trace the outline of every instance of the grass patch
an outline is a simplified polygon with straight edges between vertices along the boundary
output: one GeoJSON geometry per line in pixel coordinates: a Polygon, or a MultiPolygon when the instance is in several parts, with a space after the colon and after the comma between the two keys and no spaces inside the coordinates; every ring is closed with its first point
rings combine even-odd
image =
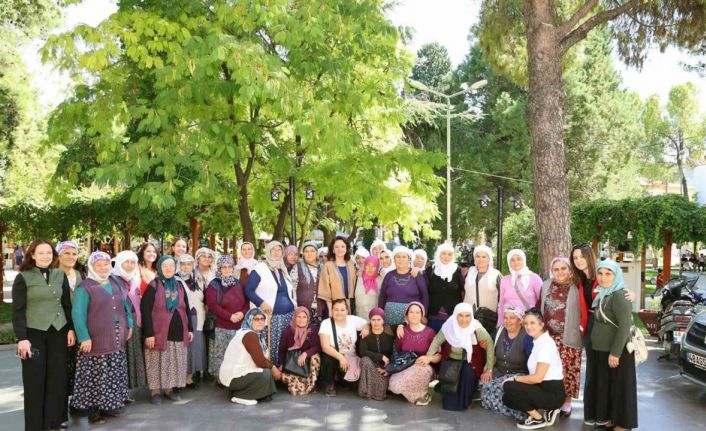
{"type": "Polygon", "coordinates": [[[649,337],[649,332],[647,328],[645,326],[638,314],[639,313],[633,313],[633,320],[635,327],[636,327],[641,330],[641,331],[645,337],[649,337]]]}
{"type": "Polygon", "coordinates": [[[3,323],[8,323],[12,321],[12,304],[10,303],[0,302],[0,324],[3,323]]]}
{"type": "Polygon", "coordinates": [[[0,330],[0,345],[3,344],[14,344],[15,342],[16,337],[13,329],[8,329],[4,330],[0,330]]]}

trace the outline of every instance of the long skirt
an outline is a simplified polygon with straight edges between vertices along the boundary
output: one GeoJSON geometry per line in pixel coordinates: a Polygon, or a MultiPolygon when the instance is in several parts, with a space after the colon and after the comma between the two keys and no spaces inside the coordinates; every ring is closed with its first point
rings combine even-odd
{"type": "Polygon", "coordinates": [[[524,421],[528,415],[525,412],[514,410],[506,406],[503,402],[503,398],[504,392],[502,383],[507,379],[520,375],[521,374],[506,374],[493,379],[490,382],[481,384],[481,396],[482,406],[486,409],[490,411],[504,416],[511,417],[519,421],[524,421]]]}
{"type": "MultiPolygon", "coordinates": [[[[129,398],[127,361],[125,351],[119,351],[112,353],[95,356],[79,353],[76,363],[76,375],[73,395],[71,399],[71,406],[77,409],[86,410],[114,411],[124,406],[124,402],[129,398]]],[[[120,328],[116,325],[115,337],[118,341],[120,328]]]]}
{"type": "Polygon", "coordinates": [[[319,354],[316,354],[310,358],[310,373],[308,377],[302,377],[289,374],[283,370],[281,379],[287,386],[289,392],[293,395],[305,395],[311,393],[315,388],[321,364],[321,358],[319,354]]]}
{"type": "Polygon", "coordinates": [[[478,385],[478,381],[471,365],[466,361],[462,361],[461,370],[459,378],[459,383],[457,392],[454,394],[444,393],[442,399],[442,406],[444,410],[459,411],[467,409],[471,402],[478,385]]]}
{"type": "Polygon", "coordinates": [[[271,318],[270,345],[270,361],[275,364],[279,363],[278,359],[279,351],[279,345],[281,337],[284,331],[290,324],[293,316],[293,312],[282,314],[273,314],[271,318]]]}
{"type": "Polygon", "coordinates": [[[586,392],[591,395],[590,399],[594,404],[592,408],[596,415],[594,419],[598,421],[612,420],[613,425],[629,429],[638,427],[636,375],[634,355],[627,352],[625,347],[619,359],[619,364],[617,368],[610,368],[608,364],[609,352],[596,351],[593,374],[594,378],[591,386],[586,388],[586,392]]]}
{"type": "Polygon", "coordinates": [[[563,381],[567,397],[578,398],[580,389],[581,357],[581,348],[574,348],[564,344],[561,336],[552,336],[559,351],[563,367],[563,371],[564,377],[563,381]]]}
{"type": "Polygon", "coordinates": [[[234,329],[232,330],[215,327],[215,335],[214,339],[209,341],[208,364],[210,374],[214,376],[218,376],[220,372],[220,369],[226,349],[237,331],[234,329]]]}
{"type": "Polygon", "coordinates": [[[433,368],[429,365],[424,366],[415,364],[403,371],[392,375],[389,380],[389,390],[394,393],[403,395],[410,403],[414,403],[419,400],[424,398],[428,394],[429,388],[429,384],[433,376],[433,368]]]}
{"type": "Polygon", "coordinates": [[[384,308],[385,316],[385,323],[389,325],[394,327],[404,323],[404,313],[405,309],[408,304],[405,303],[387,302],[384,308]]]}
{"type": "Polygon", "coordinates": [[[368,357],[363,357],[360,362],[361,370],[358,386],[358,395],[363,398],[371,399],[381,401],[386,399],[386,394],[389,382],[389,376],[383,376],[378,371],[378,365],[374,363],[372,359],[368,357]]]}
{"type": "Polygon", "coordinates": [[[75,381],[76,368],[76,364],[77,358],[79,354],[79,350],[78,348],[79,344],[77,341],[72,347],[68,347],[67,358],[68,385],[68,395],[72,395],[75,381]]]}
{"type": "Polygon", "coordinates": [[[228,386],[231,391],[231,396],[243,399],[252,400],[258,400],[276,393],[276,386],[270,369],[263,369],[262,372],[254,372],[232,379],[228,386]]]}
{"type": "MultiPolygon", "coordinates": [[[[204,371],[206,368],[206,354],[204,336],[204,332],[194,329],[193,334],[193,339],[187,348],[188,352],[187,369],[187,374],[193,374],[196,372],[204,371]]],[[[197,328],[197,318],[195,315],[191,315],[192,327],[197,328]]]]}
{"type": "Polygon", "coordinates": [[[141,328],[135,325],[133,330],[132,336],[126,341],[126,349],[128,376],[128,386],[130,389],[147,387],[147,380],[145,367],[144,350],[141,328]]]}
{"type": "Polygon", "coordinates": [[[154,390],[178,388],[183,388],[186,384],[187,354],[187,348],[182,341],[175,342],[168,341],[165,351],[161,352],[154,349],[145,349],[145,357],[147,378],[149,389],[154,390]]]}

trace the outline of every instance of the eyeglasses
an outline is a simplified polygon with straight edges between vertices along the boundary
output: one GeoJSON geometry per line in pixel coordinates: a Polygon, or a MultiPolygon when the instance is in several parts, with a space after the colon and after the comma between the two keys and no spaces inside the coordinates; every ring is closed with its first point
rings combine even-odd
{"type": "Polygon", "coordinates": [[[264,321],[266,320],[265,317],[255,317],[254,316],[253,321],[264,321]]]}

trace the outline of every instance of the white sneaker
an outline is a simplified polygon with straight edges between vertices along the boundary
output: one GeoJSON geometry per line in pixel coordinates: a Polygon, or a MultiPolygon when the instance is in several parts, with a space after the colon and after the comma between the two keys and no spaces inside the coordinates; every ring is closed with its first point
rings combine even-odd
{"type": "Polygon", "coordinates": [[[235,397],[232,397],[231,400],[232,403],[238,403],[236,404],[246,405],[250,406],[258,404],[257,400],[253,400],[243,399],[235,397]]]}
{"type": "Polygon", "coordinates": [[[430,404],[432,398],[431,394],[427,393],[422,398],[418,399],[415,403],[415,405],[420,406],[425,406],[430,404]]]}
{"type": "Polygon", "coordinates": [[[430,389],[434,389],[435,387],[439,382],[439,380],[437,379],[435,379],[431,381],[428,386],[429,388],[430,389]]]}

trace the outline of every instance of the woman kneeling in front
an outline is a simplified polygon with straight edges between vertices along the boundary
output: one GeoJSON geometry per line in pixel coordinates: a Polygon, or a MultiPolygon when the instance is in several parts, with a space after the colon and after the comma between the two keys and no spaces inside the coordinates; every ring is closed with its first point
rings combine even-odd
{"type": "Polygon", "coordinates": [[[246,405],[256,405],[258,400],[269,400],[276,391],[274,380],[280,380],[281,373],[267,358],[269,354],[269,347],[267,343],[266,318],[265,312],[259,308],[253,308],[245,315],[242,326],[237,332],[227,347],[219,373],[219,380],[231,390],[231,402],[246,405]]]}
{"type": "Polygon", "coordinates": [[[526,312],[524,319],[524,326],[526,333],[533,337],[533,348],[527,364],[529,375],[509,378],[503,383],[504,394],[503,399],[504,404],[512,409],[528,412],[529,417],[523,422],[518,422],[517,426],[522,429],[538,429],[553,425],[560,408],[564,402],[565,394],[563,383],[563,372],[561,358],[555,343],[546,331],[542,314],[538,309],[533,308],[526,312]]]}

